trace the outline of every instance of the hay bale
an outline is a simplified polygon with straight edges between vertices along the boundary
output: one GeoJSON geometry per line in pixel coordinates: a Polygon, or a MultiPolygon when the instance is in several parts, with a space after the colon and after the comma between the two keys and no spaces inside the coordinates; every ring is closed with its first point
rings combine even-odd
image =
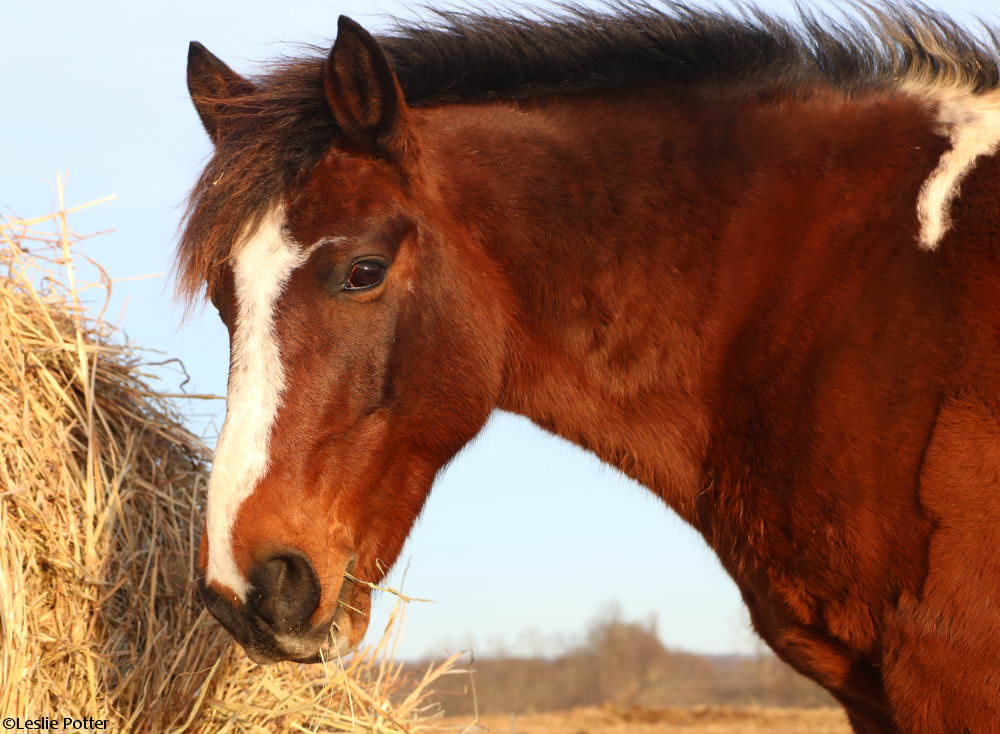
{"type": "MultiPolygon", "coordinates": [[[[253,665],[202,608],[192,582],[209,453],[199,439],[186,430],[165,396],[149,386],[140,351],[116,341],[116,331],[100,318],[89,317],[80,299],[78,259],[65,211],[33,220],[0,220],[0,538],[0,710],[6,716],[36,717],[46,715],[106,719],[113,731],[273,731],[278,730],[403,732],[424,730],[436,713],[428,698],[429,684],[451,666],[453,659],[427,671],[421,680],[407,680],[402,665],[392,662],[393,624],[375,648],[320,666],[280,665],[263,668],[253,665]]],[[[102,272],[100,285],[108,295],[111,281],[102,272]]]]}

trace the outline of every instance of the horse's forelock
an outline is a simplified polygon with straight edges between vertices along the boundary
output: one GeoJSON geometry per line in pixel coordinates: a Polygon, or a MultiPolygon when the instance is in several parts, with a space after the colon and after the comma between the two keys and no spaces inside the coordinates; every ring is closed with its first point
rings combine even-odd
{"type": "Polygon", "coordinates": [[[232,258],[294,185],[296,179],[316,165],[337,132],[322,93],[322,66],[318,63],[300,62],[256,80],[254,93],[216,102],[220,111],[220,138],[212,156],[189,195],[177,257],[177,283],[179,293],[189,305],[203,292],[211,293],[219,278],[220,268],[232,258]]]}

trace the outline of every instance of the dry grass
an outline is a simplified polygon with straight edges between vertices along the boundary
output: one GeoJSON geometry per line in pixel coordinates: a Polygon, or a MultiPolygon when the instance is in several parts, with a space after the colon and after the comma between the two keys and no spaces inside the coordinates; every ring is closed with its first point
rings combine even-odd
{"type": "Polygon", "coordinates": [[[471,726],[458,719],[446,719],[441,722],[442,731],[459,732],[463,734],[624,734],[765,734],[850,734],[851,730],[843,710],[830,708],[810,709],[708,706],[665,708],[620,707],[609,704],[602,706],[524,715],[498,715],[482,717],[471,726]]]}
{"type": "Polygon", "coordinates": [[[69,227],[60,189],[60,212],[33,220],[0,220],[0,538],[0,713],[11,716],[56,715],[108,719],[112,731],[327,731],[420,732],[433,723],[435,712],[428,686],[454,663],[453,659],[428,669],[421,680],[409,680],[393,658],[402,607],[380,642],[349,659],[318,666],[281,665],[262,668],[251,663],[201,607],[192,584],[208,453],[200,441],[185,429],[164,395],[151,388],[143,369],[143,354],[121,343],[101,316],[87,316],[80,293],[109,293],[111,280],[101,272],[96,291],[76,281],[82,254],[73,250],[79,239],[69,227]]]}

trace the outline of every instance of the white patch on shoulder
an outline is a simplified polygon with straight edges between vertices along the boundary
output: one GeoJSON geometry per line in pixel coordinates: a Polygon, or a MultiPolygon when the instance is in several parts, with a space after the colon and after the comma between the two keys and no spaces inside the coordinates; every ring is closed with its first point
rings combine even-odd
{"type": "Polygon", "coordinates": [[[207,525],[208,555],[206,580],[229,588],[244,602],[250,585],[237,568],[232,547],[232,528],[241,505],[250,495],[268,468],[270,435],[285,386],[283,364],[274,328],[273,309],[292,273],[309,255],[297,249],[282,235],[283,211],[277,208],[267,214],[257,229],[237,252],[233,262],[234,283],[237,308],[232,346],[226,417],[217,443],[207,496],[207,525]]]}
{"type": "Polygon", "coordinates": [[[962,181],[973,167],[980,156],[995,154],[1000,144],[1000,92],[977,94],[956,89],[931,89],[932,98],[937,105],[939,132],[950,139],[952,148],[942,155],[938,165],[922,186],[918,199],[917,210],[920,227],[919,245],[924,250],[936,250],[951,226],[950,205],[959,194],[962,181]]]}

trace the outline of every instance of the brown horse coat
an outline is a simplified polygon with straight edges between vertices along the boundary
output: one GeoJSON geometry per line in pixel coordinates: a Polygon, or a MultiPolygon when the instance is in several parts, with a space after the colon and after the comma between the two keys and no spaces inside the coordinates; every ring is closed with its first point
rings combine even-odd
{"type": "Polygon", "coordinates": [[[798,32],[768,18],[735,18],[676,7],[533,21],[445,15],[442,28],[416,27],[379,42],[345,18],[329,57],[292,62],[255,81],[242,79],[198,45],[192,46],[188,83],[217,151],[196,188],[179,255],[181,286],[191,296],[205,286],[231,331],[232,360],[227,421],[219,441],[201,555],[205,601],[250,653],[262,660],[315,658],[332,624],[342,650],[359,642],[367,623],[369,588],[395,559],[437,473],[497,407],[519,413],[597,454],[647,486],[703,534],[741,589],[756,629],[783,659],[830,690],[845,705],[856,732],[1000,732],[1000,258],[998,53],[928,10],[866,9],[869,26],[842,28],[808,19],[798,32]]]}

